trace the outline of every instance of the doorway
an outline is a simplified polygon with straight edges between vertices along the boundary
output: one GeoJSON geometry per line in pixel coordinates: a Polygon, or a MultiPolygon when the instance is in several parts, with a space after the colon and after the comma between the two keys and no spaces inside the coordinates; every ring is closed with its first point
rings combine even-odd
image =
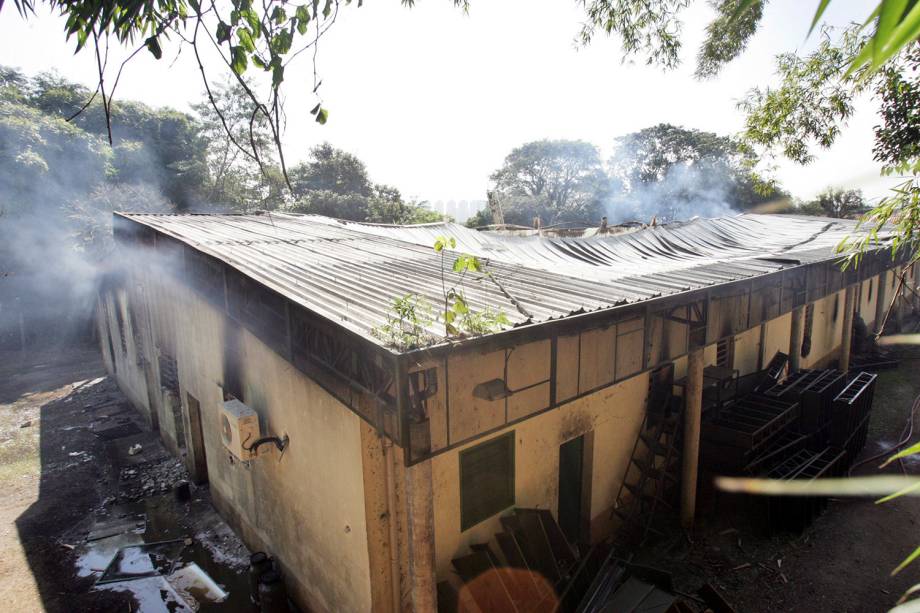
{"type": "Polygon", "coordinates": [[[583,494],[585,435],[581,435],[561,445],[559,449],[558,520],[561,529],[571,543],[578,543],[581,539],[582,509],[583,494]]]}
{"type": "Polygon", "coordinates": [[[208,482],[208,474],[202,426],[200,402],[190,394],[186,392],[186,397],[189,421],[189,435],[188,440],[190,447],[188,458],[192,461],[188,467],[192,481],[200,485],[208,482]]]}

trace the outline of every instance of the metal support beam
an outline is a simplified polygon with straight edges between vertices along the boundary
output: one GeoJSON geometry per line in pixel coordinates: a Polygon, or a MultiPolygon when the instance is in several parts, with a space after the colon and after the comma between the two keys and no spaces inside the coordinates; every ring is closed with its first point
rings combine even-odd
{"type": "Polygon", "coordinates": [[[801,347],[803,331],[804,312],[805,307],[801,306],[793,309],[791,313],[791,323],[789,352],[790,366],[790,371],[793,372],[800,370],[801,347]]]}
{"type": "Polygon", "coordinates": [[[876,306],[874,328],[877,334],[881,334],[881,327],[887,310],[889,298],[888,291],[888,271],[882,270],[878,278],[878,284],[876,294],[876,306]]]}
{"type": "Polygon", "coordinates": [[[681,495],[681,522],[684,528],[689,529],[693,526],[695,513],[697,488],[701,423],[704,361],[704,348],[699,347],[692,350],[688,356],[687,383],[685,387],[685,400],[681,495]]]}
{"type": "Polygon", "coordinates": [[[852,333],[853,329],[854,313],[858,296],[858,292],[859,284],[846,287],[844,310],[844,315],[841,352],[839,364],[839,369],[843,371],[849,370],[851,353],[852,333]]]}
{"type": "Polygon", "coordinates": [[[415,613],[437,611],[433,505],[432,460],[428,459],[405,469],[408,504],[408,523],[409,569],[409,589],[411,601],[411,610],[415,613]]]}

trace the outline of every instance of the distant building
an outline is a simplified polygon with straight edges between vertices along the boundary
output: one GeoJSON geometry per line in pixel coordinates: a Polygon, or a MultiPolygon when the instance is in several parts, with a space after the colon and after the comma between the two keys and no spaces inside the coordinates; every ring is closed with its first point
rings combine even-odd
{"type": "MultiPolygon", "coordinates": [[[[856,228],[854,222],[796,217],[748,215],[651,228],[617,236],[571,239],[486,235],[452,224],[412,228],[370,225],[294,215],[174,215],[116,214],[114,226],[122,257],[100,293],[98,327],[104,361],[110,373],[200,483],[209,483],[216,507],[251,548],[275,555],[295,602],[309,611],[433,611],[458,581],[458,562],[481,553],[483,544],[500,538],[502,560],[522,554],[529,568],[548,577],[559,570],[539,565],[517,547],[516,532],[540,527],[541,516],[555,518],[565,536],[552,542],[567,552],[565,542],[594,544],[617,530],[620,493],[656,385],[676,388],[661,372],[685,379],[683,405],[700,412],[705,366],[744,377],[761,371],[777,352],[788,353],[793,367],[817,367],[848,358],[844,323],[854,311],[872,328],[896,289],[895,262],[885,248],[868,253],[857,269],[839,270],[835,246],[856,228]],[[392,318],[392,300],[416,292],[434,306],[442,302],[441,257],[430,248],[436,234],[454,236],[458,251],[487,257],[496,282],[468,283],[467,296],[474,309],[488,304],[505,312],[512,325],[506,330],[405,351],[386,346],[373,332],[392,318]],[[514,508],[532,509],[535,515],[512,515],[514,508]]],[[[696,475],[681,482],[690,496],[684,508],[693,517],[696,475]]],[[[684,453],[685,466],[695,466],[696,456],[684,453]]]]}
{"type": "Polygon", "coordinates": [[[457,223],[465,223],[467,219],[471,217],[481,210],[486,207],[486,200],[436,200],[427,203],[428,208],[443,215],[447,215],[454,219],[457,223]]]}

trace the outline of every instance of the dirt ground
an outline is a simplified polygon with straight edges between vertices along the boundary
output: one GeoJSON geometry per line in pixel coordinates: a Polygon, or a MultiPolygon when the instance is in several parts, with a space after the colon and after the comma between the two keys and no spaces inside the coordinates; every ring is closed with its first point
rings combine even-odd
{"type": "MultiPolygon", "coordinates": [[[[760,527],[751,524],[750,517],[734,509],[730,494],[709,495],[700,501],[697,529],[690,535],[678,535],[642,553],[640,561],[672,571],[678,588],[692,593],[705,581],[718,588],[739,613],[795,612],[874,613],[889,610],[907,589],[920,582],[920,560],[893,577],[889,573],[920,544],[920,499],[906,496],[877,506],[871,499],[832,499],[823,514],[800,534],[765,535],[760,527]]],[[[920,350],[900,351],[903,358],[898,369],[879,373],[867,445],[859,458],[866,458],[886,450],[901,436],[913,401],[920,392],[920,350]]],[[[879,460],[854,469],[853,475],[879,474],[879,460]]],[[[908,474],[920,474],[920,461],[910,459],[904,463],[908,474]]],[[[920,438],[920,414],[915,419],[914,442],[920,438]]],[[[883,472],[901,472],[894,465],[883,472]]]]}
{"type": "MultiPolygon", "coordinates": [[[[195,490],[191,504],[176,503],[171,487],[185,476],[183,466],[168,456],[105,374],[95,349],[52,351],[30,356],[17,353],[0,353],[0,484],[5,494],[0,502],[0,584],[7,601],[17,611],[149,611],[134,592],[93,589],[102,568],[87,555],[86,536],[101,519],[141,512],[147,516],[147,541],[189,537],[194,543],[183,555],[184,561],[196,561],[232,594],[226,604],[205,606],[201,610],[249,611],[244,562],[247,552],[211,508],[205,488],[195,490]],[[137,432],[107,441],[93,432],[106,424],[127,420],[140,425],[137,432]],[[138,458],[129,458],[124,451],[137,442],[145,448],[138,458]]],[[[691,593],[706,581],[717,587],[738,612],[877,612],[889,609],[906,589],[920,581],[920,561],[893,578],[889,572],[920,543],[920,499],[903,498],[881,505],[862,499],[835,500],[804,533],[764,536],[721,497],[711,496],[701,501],[698,528],[690,535],[679,534],[645,551],[638,560],[673,572],[677,588],[691,593]]],[[[911,402],[920,392],[920,350],[904,355],[899,369],[881,373],[864,458],[889,447],[903,429],[911,402]]],[[[865,475],[878,471],[874,462],[855,471],[865,475]]],[[[909,473],[920,472],[920,461],[905,464],[909,473]]],[[[915,437],[920,437],[919,418],[915,437]]]]}
{"type": "Polygon", "coordinates": [[[0,501],[0,583],[7,602],[16,611],[190,611],[168,601],[162,578],[109,584],[104,590],[94,586],[118,546],[175,540],[176,546],[169,561],[176,569],[194,561],[231,594],[222,605],[202,601],[200,610],[250,611],[246,566],[248,552],[212,509],[206,488],[193,488],[190,502],[178,502],[173,490],[176,484],[187,478],[183,464],[170,456],[105,373],[95,348],[53,350],[36,354],[0,353],[0,484],[5,494],[0,501]],[[120,535],[104,537],[111,524],[120,535]],[[137,453],[127,453],[135,445],[137,453]]]}

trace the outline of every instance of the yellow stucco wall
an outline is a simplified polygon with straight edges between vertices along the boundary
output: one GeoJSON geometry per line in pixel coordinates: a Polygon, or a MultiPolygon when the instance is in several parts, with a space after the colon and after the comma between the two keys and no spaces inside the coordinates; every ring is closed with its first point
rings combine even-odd
{"type": "MultiPolygon", "coordinates": [[[[800,368],[810,368],[825,365],[829,360],[837,357],[841,346],[844,316],[845,289],[814,302],[814,312],[811,329],[811,348],[808,355],[801,357],[800,368]]],[[[874,300],[871,306],[874,310],[874,300]]]]}
{"type": "MultiPolygon", "coordinates": [[[[519,507],[549,509],[556,515],[558,502],[558,477],[559,447],[562,443],[593,430],[593,447],[590,514],[593,529],[599,531],[606,524],[643,418],[643,412],[636,409],[644,406],[648,385],[648,374],[644,373],[573,401],[555,410],[546,412],[492,435],[498,436],[511,430],[515,431],[515,505],[519,507]]],[[[466,552],[469,544],[491,541],[494,533],[501,531],[499,513],[461,533],[460,524],[459,452],[473,445],[467,445],[432,458],[437,569],[439,578],[447,577],[451,559],[466,552]]],[[[490,440],[490,436],[477,440],[475,444],[490,440]]]]}
{"type": "Polygon", "coordinates": [[[763,347],[761,348],[764,366],[773,358],[777,351],[788,354],[790,350],[790,339],[792,316],[790,312],[777,318],[768,321],[763,324],[765,326],[763,347]]]}
{"type": "MultiPolygon", "coordinates": [[[[280,560],[288,587],[299,603],[317,611],[370,611],[371,593],[360,419],[338,401],[236,323],[230,322],[196,293],[176,284],[169,283],[159,286],[154,310],[174,310],[175,346],[183,408],[188,412],[187,393],[199,401],[210,487],[215,504],[252,550],[265,550],[280,560]],[[274,448],[247,464],[235,460],[223,446],[220,434],[219,412],[223,399],[222,385],[225,327],[230,325],[239,332],[240,370],[244,402],[259,414],[262,435],[288,435],[291,443],[282,456],[274,448]]],[[[120,386],[136,386],[140,369],[119,363],[117,374],[120,386]]]]}
{"type": "Polygon", "coordinates": [[[879,276],[875,276],[861,282],[858,286],[859,290],[858,312],[866,324],[870,328],[874,325],[876,316],[877,301],[879,290],[879,284],[881,280],[879,276]]]}
{"type": "Polygon", "coordinates": [[[752,373],[758,370],[758,364],[760,357],[760,337],[761,327],[757,326],[735,336],[734,353],[734,360],[733,367],[739,371],[739,375],[742,376],[752,373]]]}

